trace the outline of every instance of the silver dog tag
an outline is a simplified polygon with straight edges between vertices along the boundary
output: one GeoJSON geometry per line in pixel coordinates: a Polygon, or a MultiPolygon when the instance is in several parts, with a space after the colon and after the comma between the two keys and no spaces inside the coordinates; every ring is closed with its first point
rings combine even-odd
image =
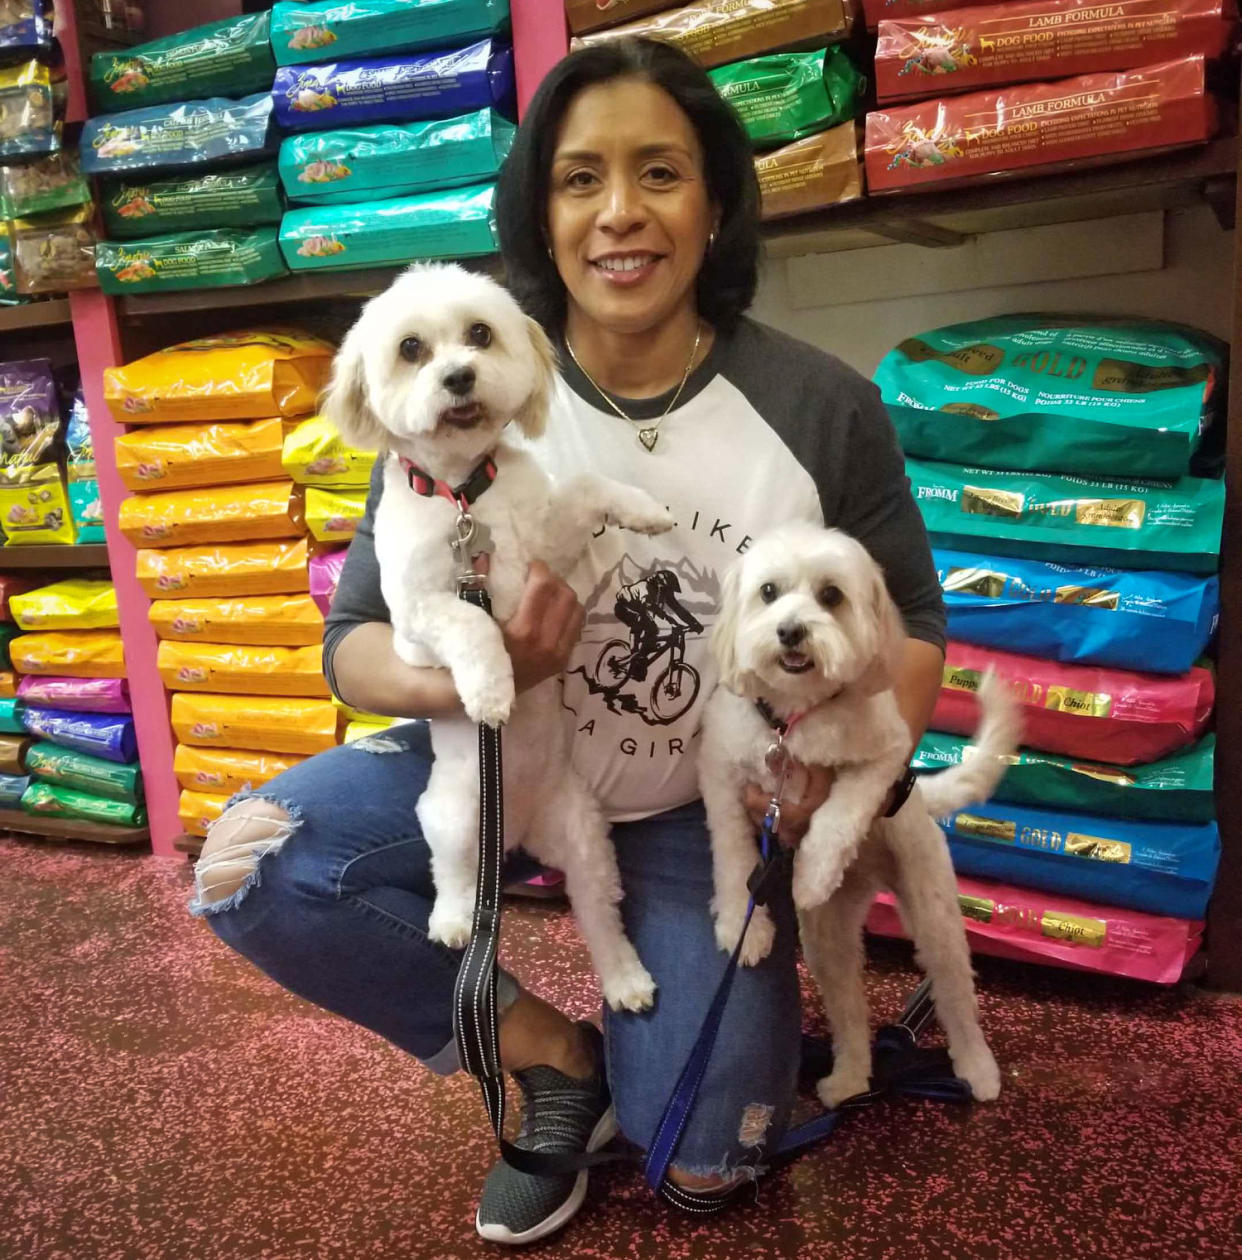
{"type": "Polygon", "coordinates": [[[765,766],[769,773],[778,780],[783,779],[788,763],[788,755],[782,742],[778,740],[772,743],[765,752],[765,766]]]}

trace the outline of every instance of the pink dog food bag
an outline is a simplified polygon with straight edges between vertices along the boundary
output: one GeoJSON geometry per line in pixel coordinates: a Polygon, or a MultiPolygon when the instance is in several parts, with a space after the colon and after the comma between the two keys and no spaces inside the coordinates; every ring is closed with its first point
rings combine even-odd
{"type": "Polygon", "coordinates": [[[131,709],[127,680],[120,678],[97,678],[31,675],[22,679],[17,688],[18,699],[36,706],[76,711],[106,713],[130,713],[131,709]]]}
{"type": "Polygon", "coordinates": [[[1184,675],[1169,677],[1124,670],[1074,665],[954,642],[948,644],[942,686],[931,723],[931,729],[963,735],[973,734],[979,721],[974,693],[986,669],[992,668],[1009,683],[1022,705],[1023,743],[1036,750],[1124,766],[1149,763],[1188,746],[1204,732],[1214,703],[1214,678],[1208,670],[1196,667],[1184,675]]]}
{"type": "MultiPolygon", "coordinates": [[[[1165,917],[958,876],[959,902],[970,947],[975,953],[1168,984],[1176,983],[1201,944],[1202,922],[1165,917]]],[[[890,892],[880,893],[866,922],[867,930],[879,936],[907,937],[890,892]]]]}
{"type": "Polygon", "coordinates": [[[348,548],[341,548],[336,550],[324,552],[314,555],[309,562],[309,575],[310,593],[323,616],[327,617],[342,572],[348,548]]]}

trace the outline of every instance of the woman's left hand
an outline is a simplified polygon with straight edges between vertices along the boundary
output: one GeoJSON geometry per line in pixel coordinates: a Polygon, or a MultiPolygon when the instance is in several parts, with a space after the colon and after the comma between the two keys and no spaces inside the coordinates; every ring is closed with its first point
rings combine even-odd
{"type": "MultiPolygon", "coordinates": [[[[835,779],[835,770],[823,767],[805,767],[795,761],[790,765],[780,805],[781,809],[780,826],[777,839],[786,847],[795,848],[808,829],[811,817],[828,798],[835,779]]],[[[760,785],[752,783],[747,786],[744,796],[744,804],[757,830],[762,828],[771,797],[760,785]]]]}

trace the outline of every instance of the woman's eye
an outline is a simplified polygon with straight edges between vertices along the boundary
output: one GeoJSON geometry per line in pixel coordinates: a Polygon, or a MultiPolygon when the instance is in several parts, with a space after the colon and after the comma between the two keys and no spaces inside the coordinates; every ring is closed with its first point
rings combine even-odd
{"type": "Polygon", "coordinates": [[[592,172],[585,170],[577,170],[569,173],[565,178],[565,182],[566,186],[580,189],[588,187],[594,180],[594,176],[592,172]]]}
{"type": "Polygon", "coordinates": [[[819,594],[819,601],[825,608],[830,609],[834,608],[841,603],[843,596],[839,588],[831,584],[823,586],[819,594]]]}
{"type": "Polygon", "coordinates": [[[399,346],[399,352],[402,358],[408,362],[417,362],[421,355],[424,343],[417,337],[411,336],[403,339],[399,346]]]}
{"type": "Polygon", "coordinates": [[[487,348],[492,343],[492,331],[488,325],[482,322],[473,324],[469,330],[469,340],[471,344],[481,349],[487,348]]]}
{"type": "Polygon", "coordinates": [[[765,604],[771,604],[777,597],[779,592],[775,584],[769,582],[762,585],[760,589],[760,596],[765,604]]]}
{"type": "Polygon", "coordinates": [[[669,166],[657,166],[648,169],[644,174],[648,179],[658,184],[666,184],[675,181],[678,177],[678,173],[669,166]]]}

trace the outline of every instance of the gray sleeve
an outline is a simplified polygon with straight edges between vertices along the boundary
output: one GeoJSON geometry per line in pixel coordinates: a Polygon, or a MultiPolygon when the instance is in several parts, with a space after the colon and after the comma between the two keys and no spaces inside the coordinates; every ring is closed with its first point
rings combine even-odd
{"type": "Polygon", "coordinates": [[[924,523],[912,495],[895,429],[874,385],[860,379],[846,437],[843,465],[847,475],[843,478],[836,519],[830,522],[861,541],[883,570],[889,590],[902,613],[909,635],[944,649],[946,638],[946,617],[942,593],[924,523]]]}
{"type": "Polygon", "coordinates": [[[381,592],[379,568],[374,549],[374,515],[382,487],[382,459],[376,461],[364,512],[351,543],[325,625],[323,648],[323,667],[325,676],[334,694],[340,695],[335,679],[333,660],[341,641],[358,625],[370,622],[390,622],[390,614],[381,592]]]}

